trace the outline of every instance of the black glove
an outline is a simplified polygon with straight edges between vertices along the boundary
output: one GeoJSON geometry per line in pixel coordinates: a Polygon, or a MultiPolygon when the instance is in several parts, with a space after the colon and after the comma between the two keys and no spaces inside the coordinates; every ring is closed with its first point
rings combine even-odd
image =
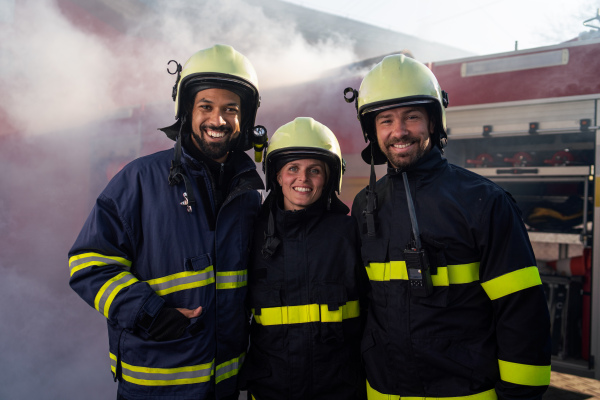
{"type": "Polygon", "coordinates": [[[190,320],[177,310],[175,308],[163,307],[158,313],[148,328],[145,329],[149,336],[156,341],[165,341],[178,339],[182,336],[185,330],[190,325],[190,320]]]}

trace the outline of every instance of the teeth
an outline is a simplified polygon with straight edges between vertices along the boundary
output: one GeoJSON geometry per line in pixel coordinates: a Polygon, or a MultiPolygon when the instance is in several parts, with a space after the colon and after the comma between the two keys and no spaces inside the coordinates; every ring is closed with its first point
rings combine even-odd
{"type": "Polygon", "coordinates": [[[303,187],[295,187],[293,188],[295,191],[302,192],[308,192],[312,191],[312,189],[303,187]]]}
{"type": "Polygon", "coordinates": [[[409,147],[411,144],[412,143],[408,143],[406,144],[394,144],[393,147],[401,149],[409,147]]]}
{"type": "Polygon", "coordinates": [[[220,138],[225,136],[224,132],[218,131],[206,130],[208,131],[206,131],[209,136],[213,138],[220,138]]]}

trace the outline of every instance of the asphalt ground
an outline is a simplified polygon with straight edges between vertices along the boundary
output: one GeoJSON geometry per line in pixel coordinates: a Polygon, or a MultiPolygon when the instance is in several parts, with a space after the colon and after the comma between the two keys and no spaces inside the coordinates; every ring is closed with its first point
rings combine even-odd
{"type": "Polygon", "coordinates": [[[600,380],[576,376],[552,371],[551,376],[551,383],[549,388],[543,397],[544,400],[580,400],[595,399],[600,400],[600,380]]]}

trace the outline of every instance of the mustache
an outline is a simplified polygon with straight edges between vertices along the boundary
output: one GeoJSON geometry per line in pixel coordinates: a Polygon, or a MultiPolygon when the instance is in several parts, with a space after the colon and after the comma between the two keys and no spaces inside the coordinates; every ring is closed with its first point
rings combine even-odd
{"type": "Polygon", "coordinates": [[[233,129],[229,126],[225,125],[217,126],[205,124],[203,124],[199,127],[203,130],[207,130],[208,129],[210,130],[222,132],[228,134],[232,133],[233,129]]]}

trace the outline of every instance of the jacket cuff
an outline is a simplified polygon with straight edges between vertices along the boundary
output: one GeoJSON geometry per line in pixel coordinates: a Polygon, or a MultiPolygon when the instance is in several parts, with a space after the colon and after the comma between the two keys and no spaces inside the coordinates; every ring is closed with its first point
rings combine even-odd
{"type": "Polygon", "coordinates": [[[137,317],[136,321],[136,325],[146,331],[149,329],[158,313],[164,306],[165,301],[159,296],[153,293],[146,301],[142,307],[137,317]]]}

